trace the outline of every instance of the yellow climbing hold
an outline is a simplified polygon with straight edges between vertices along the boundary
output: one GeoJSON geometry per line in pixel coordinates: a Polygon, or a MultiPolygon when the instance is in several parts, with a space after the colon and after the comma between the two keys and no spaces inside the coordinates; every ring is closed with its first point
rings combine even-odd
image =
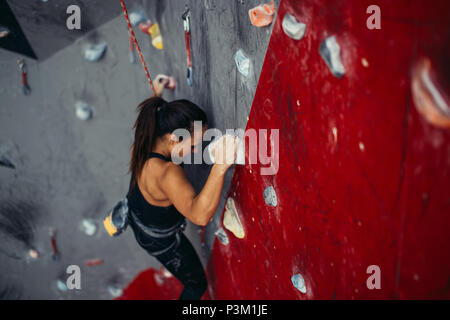
{"type": "Polygon", "coordinates": [[[152,40],[152,45],[156,48],[160,50],[163,50],[163,40],[160,31],[158,23],[154,23],[149,29],[149,32],[151,36],[152,40]]]}

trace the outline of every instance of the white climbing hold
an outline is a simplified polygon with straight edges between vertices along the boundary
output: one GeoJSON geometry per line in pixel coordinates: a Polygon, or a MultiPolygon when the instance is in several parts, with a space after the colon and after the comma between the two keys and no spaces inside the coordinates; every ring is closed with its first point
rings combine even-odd
{"type": "Polygon", "coordinates": [[[95,222],[91,219],[83,219],[80,224],[80,230],[89,236],[93,236],[96,232],[97,228],[95,222]]]}
{"type": "Polygon", "coordinates": [[[306,29],[306,24],[297,21],[295,17],[288,13],[284,16],[282,23],[282,27],[285,34],[292,38],[296,40],[301,40],[303,37],[305,33],[306,29]]]}
{"type": "Polygon", "coordinates": [[[142,11],[135,11],[131,13],[130,13],[129,17],[131,25],[134,27],[138,25],[142,22],[146,22],[147,20],[147,18],[144,12],[142,11]]]}
{"type": "Polygon", "coordinates": [[[304,279],[302,275],[300,274],[296,274],[291,277],[291,279],[292,283],[296,289],[305,294],[306,292],[306,287],[304,279]]]}
{"type": "Polygon", "coordinates": [[[92,110],[87,103],[86,103],[82,101],[78,101],[75,106],[76,110],[76,116],[80,119],[85,121],[89,120],[92,116],[93,114],[92,110]]]}
{"type": "Polygon", "coordinates": [[[236,237],[241,239],[245,237],[245,233],[235,206],[234,201],[232,198],[228,198],[226,204],[226,210],[224,214],[223,223],[224,227],[233,233],[236,237]]]}
{"type": "Polygon", "coordinates": [[[330,69],[333,75],[338,78],[342,78],[345,73],[345,69],[342,63],[340,53],[340,47],[337,41],[335,36],[332,36],[325,39],[320,46],[319,51],[322,57],[330,69]]]}
{"type": "Polygon", "coordinates": [[[250,68],[250,60],[245,54],[242,49],[239,49],[235,54],[234,56],[235,62],[237,66],[239,72],[246,77],[248,76],[250,68]]]}
{"type": "Polygon", "coordinates": [[[361,61],[362,65],[366,68],[367,68],[369,67],[369,63],[367,59],[366,58],[362,58],[361,61]]]}
{"type": "Polygon", "coordinates": [[[103,56],[106,51],[107,47],[107,46],[106,42],[105,42],[95,45],[91,45],[85,50],[84,55],[85,60],[92,62],[94,62],[100,60],[103,56]]]}
{"type": "Polygon", "coordinates": [[[224,229],[223,228],[219,228],[215,233],[215,234],[221,243],[225,245],[228,245],[229,241],[228,237],[224,229]]]}
{"type": "Polygon", "coordinates": [[[111,285],[109,286],[108,287],[108,291],[112,297],[116,298],[122,295],[123,291],[119,286],[115,285],[111,285]]]}
{"type": "Polygon", "coordinates": [[[163,275],[159,274],[160,273],[155,273],[154,276],[155,282],[159,285],[163,285],[165,283],[165,279],[164,279],[163,275]]]}
{"type": "Polygon", "coordinates": [[[365,145],[361,142],[359,142],[359,148],[363,153],[365,149],[365,145]]]}
{"type": "Polygon", "coordinates": [[[263,196],[266,204],[270,206],[275,207],[277,206],[277,198],[276,193],[273,187],[271,186],[267,187],[266,187],[263,193],[263,196]]]}
{"type": "Polygon", "coordinates": [[[336,127],[333,127],[332,132],[333,132],[334,142],[337,143],[338,133],[338,131],[336,127]]]}
{"type": "Polygon", "coordinates": [[[38,252],[34,249],[30,249],[29,251],[29,255],[31,258],[36,260],[39,256],[38,252]]]}

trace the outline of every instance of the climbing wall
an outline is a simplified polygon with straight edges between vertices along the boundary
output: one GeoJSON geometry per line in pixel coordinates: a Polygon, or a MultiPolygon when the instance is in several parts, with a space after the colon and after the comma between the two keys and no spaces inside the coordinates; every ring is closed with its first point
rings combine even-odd
{"type": "Polygon", "coordinates": [[[228,195],[230,208],[224,210],[224,218],[237,214],[242,226],[243,238],[238,238],[221,223],[208,266],[209,293],[213,299],[319,299],[450,298],[450,193],[450,133],[448,127],[435,125],[419,112],[421,100],[413,98],[412,85],[415,68],[423,61],[430,61],[436,90],[430,89],[436,98],[449,93],[449,53],[450,1],[376,1],[381,10],[381,30],[371,30],[366,27],[368,1],[282,0],[280,5],[246,129],[270,129],[279,129],[279,169],[275,175],[261,175],[260,169],[269,165],[251,164],[236,167],[228,195]],[[287,14],[292,15],[289,19],[306,25],[305,34],[297,40],[287,35],[282,25],[287,14]],[[371,264],[380,267],[381,289],[369,290],[365,281],[371,276],[366,271],[371,264]]]}
{"type": "MultiPolygon", "coordinates": [[[[44,2],[40,0],[19,1],[9,0],[9,5],[38,57],[37,61],[26,58],[27,76],[31,92],[29,96],[23,95],[21,77],[15,53],[0,48],[0,173],[0,298],[45,299],[110,299],[117,296],[134,278],[140,284],[123,290],[124,297],[160,298],[172,293],[175,300],[180,293],[166,288],[179,280],[168,277],[156,280],[148,268],[160,269],[158,261],[139,247],[130,229],[118,238],[110,238],[102,226],[103,215],[127,192],[129,182],[128,165],[137,105],[150,95],[148,83],[138,59],[132,65],[129,60],[129,35],[119,0],[65,0],[44,2]],[[80,265],[82,276],[82,290],[67,290],[64,285],[67,265],[80,265]],[[68,30],[66,26],[68,4],[80,5],[82,30],[68,30]],[[86,61],[84,55],[88,47],[98,43],[107,43],[107,49],[98,61],[86,61]],[[53,248],[49,233],[49,227],[54,228],[59,260],[53,261],[53,248]],[[94,222],[95,232],[86,233],[85,222],[94,222]],[[84,105],[92,110],[91,119],[84,121],[84,105]],[[37,258],[30,257],[30,246],[38,252],[37,258]],[[5,227],[5,220],[12,224],[13,228],[5,227]],[[16,218],[7,221],[4,216],[16,218]],[[156,287],[165,289],[159,293],[156,287]]],[[[259,4],[259,0],[234,1],[224,0],[161,1],[157,0],[125,0],[129,13],[143,11],[151,21],[158,22],[163,37],[164,51],[152,46],[151,37],[135,27],[135,32],[152,77],[162,73],[176,78],[176,90],[164,90],[163,96],[167,101],[183,98],[193,101],[207,112],[210,125],[223,131],[228,128],[244,128],[250,111],[273,25],[257,29],[250,23],[248,10],[259,4]],[[187,4],[191,11],[191,38],[194,84],[190,87],[186,80],[186,54],[182,15],[187,4]],[[233,56],[240,48],[251,59],[247,77],[239,73],[233,56]]],[[[206,267],[233,171],[229,170],[216,216],[203,233],[200,227],[189,223],[185,233],[192,242],[202,262],[206,267]]],[[[204,185],[210,169],[208,165],[185,166],[188,177],[198,192],[204,185]]]]}

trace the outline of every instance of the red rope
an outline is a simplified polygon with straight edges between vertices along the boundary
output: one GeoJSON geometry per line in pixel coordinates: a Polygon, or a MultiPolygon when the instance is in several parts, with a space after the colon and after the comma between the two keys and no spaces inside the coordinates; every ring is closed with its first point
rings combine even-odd
{"type": "Polygon", "coordinates": [[[141,63],[143,67],[145,72],[153,94],[155,94],[155,92],[153,84],[147,67],[140,48],[136,38],[133,30],[128,16],[128,12],[125,5],[124,0],[120,0],[123,12],[127,22],[130,35],[134,41],[135,45],[141,61],[141,63]]]}

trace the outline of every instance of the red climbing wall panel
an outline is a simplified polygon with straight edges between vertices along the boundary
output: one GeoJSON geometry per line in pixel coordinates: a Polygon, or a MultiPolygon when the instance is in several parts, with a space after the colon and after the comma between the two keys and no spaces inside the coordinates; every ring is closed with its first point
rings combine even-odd
{"type": "Polygon", "coordinates": [[[430,58],[442,88],[449,92],[449,58],[450,2],[431,0],[380,0],[375,2],[381,9],[381,30],[369,30],[366,26],[366,9],[374,1],[282,0],[280,5],[246,129],[280,129],[279,172],[272,176],[260,175],[260,164],[236,167],[229,195],[234,199],[245,233],[245,238],[239,239],[226,229],[230,244],[225,245],[216,239],[208,267],[209,293],[213,299],[263,299],[450,298],[450,130],[436,127],[426,121],[417,111],[412,99],[410,83],[412,66],[423,56],[430,58]],[[341,79],[334,77],[319,53],[319,47],[323,40],[333,34],[340,45],[345,74],[341,79]],[[281,24],[285,13],[289,13],[308,26],[302,40],[291,39],[283,31],[281,24]],[[368,265],[378,265],[381,270],[381,290],[369,290],[366,285],[368,265]],[[262,191],[269,186],[274,186],[278,202],[276,207],[266,206],[262,191]],[[298,273],[305,279],[306,293],[302,293],[292,285],[291,276],[298,273]]]}

